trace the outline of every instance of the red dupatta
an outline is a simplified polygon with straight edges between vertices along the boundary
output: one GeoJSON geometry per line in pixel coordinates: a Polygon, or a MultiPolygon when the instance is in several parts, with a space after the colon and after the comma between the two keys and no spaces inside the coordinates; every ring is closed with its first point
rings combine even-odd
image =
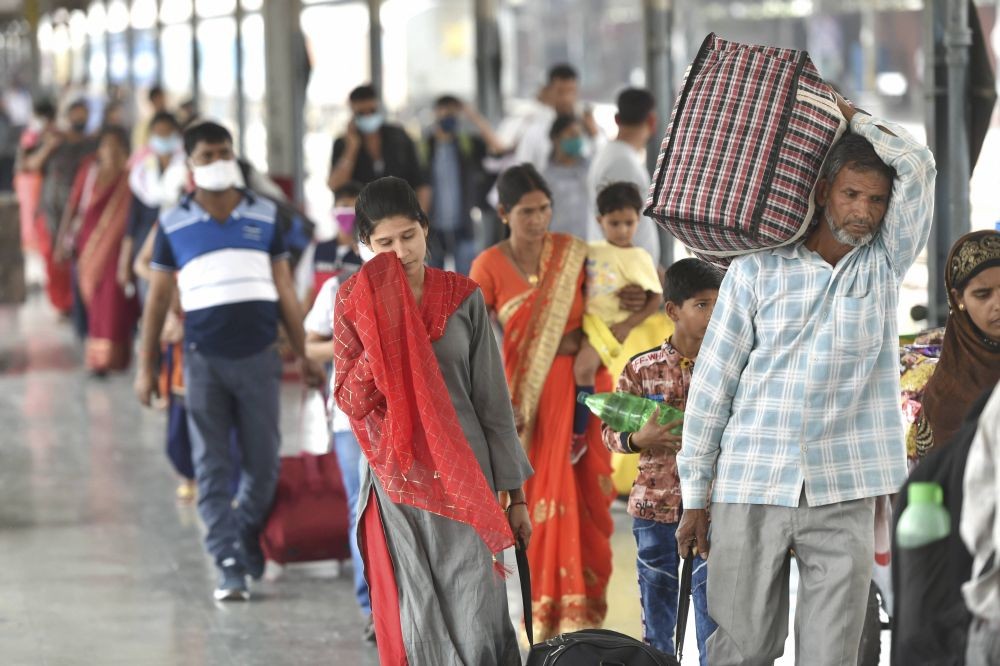
{"type": "Polygon", "coordinates": [[[490,488],[464,435],[431,344],[443,336],[449,317],[478,286],[471,279],[452,273],[426,267],[421,306],[417,306],[400,261],[391,253],[379,253],[339,289],[334,321],[335,395],[338,405],[352,419],[352,428],[373,470],[391,501],[416,507],[471,525],[494,555],[513,544],[513,536],[494,491],[490,488]]]}
{"type": "Polygon", "coordinates": [[[115,274],[121,242],[126,232],[132,195],[128,182],[128,170],[123,170],[114,179],[102,186],[97,183],[98,169],[96,162],[91,162],[89,166],[84,166],[78,173],[70,201],[71,206],[78,208],[83,221],[76,238],[79,289],[84,302],[89,306],[99,285],[108,273],[115,274]]]}

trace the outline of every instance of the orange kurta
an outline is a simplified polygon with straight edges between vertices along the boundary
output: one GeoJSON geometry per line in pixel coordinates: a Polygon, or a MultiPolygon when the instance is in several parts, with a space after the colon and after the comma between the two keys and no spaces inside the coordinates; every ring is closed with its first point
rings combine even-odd
{"type": "MultiPolygon", "coordinates": [[[[611,503],[614,494],[610,478],[609,454],[601,441],[599,421],[592,418],[587,430],[588,452],[575,466],[569,463],[575,405],[574,356],[554,353],[564,334],[580,328],[584,309],[583,286],[586,244],[562,233],[547,235],[542,255],[539,283],[533,287],[497,246],[484,251],[472,265],[471,278],[481,285],[488,307],[495,312],[504,330],[503,355],[513,403],[526,425],[522,437],[535,475],[526,483],[525,490],[534,531],[528,553],[532,574],[532,605],[535,640],[539,642],[563,632],[602,626],[607,611],[606,590],[611,571],[611,503]]],[[[597,376],[597,391],[611,390],[611,379],[605,370],[597,376]]]]}

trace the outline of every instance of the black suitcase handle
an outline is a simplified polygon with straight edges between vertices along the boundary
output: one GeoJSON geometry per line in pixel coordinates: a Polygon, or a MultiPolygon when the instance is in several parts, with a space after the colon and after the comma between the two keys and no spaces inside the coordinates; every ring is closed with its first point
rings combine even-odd
{"type": "Polygon", "coordinates": [[[683,647],[690,607],[694,561],[697,556],[691,551],[683,561],[681,575],[676,627],[675,650],[677,660],[679,664],[683,654],[683,647]]]}
{"type": "Polygon", "coordinates": [[[519,577],[521,590],[525,630],[528,640],[529,646],[534,644],[533,635],[532,610],[532,601],[530,571],[525,547],[522,539],[518,536],[515,548],[515,554],[519,577]]]}

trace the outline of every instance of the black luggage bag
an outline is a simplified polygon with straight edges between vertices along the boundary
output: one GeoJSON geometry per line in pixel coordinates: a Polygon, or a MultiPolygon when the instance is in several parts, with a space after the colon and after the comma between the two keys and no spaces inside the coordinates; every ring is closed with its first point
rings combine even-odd
{"type": "MultiPolygon", "coordinates": [[[[640,641],[618,632],[601,629],[590,629],[562,634],[539,644],[534,644],[532,626],[530,576],[526,554],[522,548],[517,548],[516,553],[525,613],[525,625],[528,641],[532,644],[526,666],[678,666],[679,662],[674,656],[663,653],[640,641]]],[[[683,642],[683,627],[679,625],[679,639],[683,642]]],[[[689,580],[691,573],[685,572],[689,580]]]]}
{"type": "Polygon", "coordinates": [[[533,646],[528,657],[527,666],[677,666],[678,662],[674,656],[663,653],[648,645],[626,635],[613,631],[601,629],[589,629],[559,635],[545,642],[533,646]]]}

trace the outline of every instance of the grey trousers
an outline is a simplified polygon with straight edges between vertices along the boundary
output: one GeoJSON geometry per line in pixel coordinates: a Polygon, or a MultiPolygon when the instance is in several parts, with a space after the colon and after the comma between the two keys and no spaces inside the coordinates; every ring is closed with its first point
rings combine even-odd
{"type": "Polygon", "coordinates": [[[204,355],[190,348],[185,349],[185,376],[187,417],[198,491],[198,509],[207,532],[205,539],[208,552],[218,564],[229,557],[241,557],[240,536],[248,534],[255,536],[270,509],[279,471],[280,427],[279,397],[282,365],[277,352],[272,346],[263,351],[245,358],[234,359],[204,355]],[[242,473],[235,503],[231,497],[232,461],[230,450],[230,429],[236,425],[242,460],[242,473]]]}
{"type": "Polygon", "coordinates": [[[970,626],[966,654],[966,666],[995,666],[1000,663],[1000,622],[991,622],[974,617],[970,626]]]}
{"type": "Polygon", "coordinates": [[[788,628],[790,557],[795,556],[800,576],[795,617],[796,663],[814,666],[854,666],[857,662],[874,557],[874,498],[816,507],[806,506],[804,496],[798,507],[713,503],[708,582],[708,611],[719,627],[708,641],[708,663],[714,666],[767,666],[783,654],[788,628]]]}

